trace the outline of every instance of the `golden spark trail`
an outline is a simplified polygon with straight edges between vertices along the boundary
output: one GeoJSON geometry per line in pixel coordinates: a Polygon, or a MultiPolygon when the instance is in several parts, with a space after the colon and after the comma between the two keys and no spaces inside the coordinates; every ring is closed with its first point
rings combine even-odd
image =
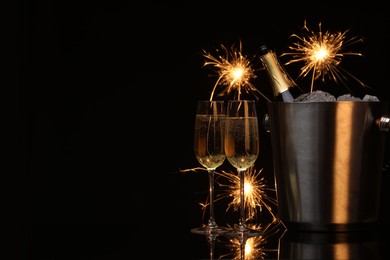
{"type": "Polygon", "coordinates": [[[279,232],[281,223],[269,223],[263,227],[260,225],[252,225],[251,228],[257,230],[261,230],[262,234],[254,237],[250,237],[246,239],[238,238],[231,238],[229,241],[229,247],[231,252],[221,257],[223,258],[228,257],[232,259],[242,260],[241,255],[241,249],[244,248],[244,255],[246,260],[265,259],[269,259],[265,257],[267,257],[270,252],[277,252],[278,250],[277,248],[273,249],[267,248],[266,246],[272,235],[277,235],[279,232]],[[244,245],[244,247],[241,246],[244,245]]]}
{"type": "Polygon", "coordinates": [[[228,95],[235,90],[235,94],[234,98],[240,99],[242,94],[245,93],[254,94],[257,99],[256,93],[262,95],[267,101],[271,101],[257,89],[250,81],[256,77],[253,69],[251,65],[251,60],[242,54],[242,44],[241,42],[238,50],[233,45],[229,51],[223,44],[220,49],[215,50],[219,53],[223,52],[217,56],[215,56],[210,53],[203,50],[204,54],[203,55],[206,59],[204,66],[213,66],[218,73],[218,78],[211,93],[210,99],[211,101],[216,93],[218,85],[223,87],[222,91],[217,95],[221,96],[228,95]]]}
{"type": "Polygon", "coordinates": [[[348,30],[341,32],[332,33],[328,31],[322,33],[321,23],[319,23],[319,32],[314,32],[308,28],[305,20],[304,24],[302,37],[296,34],[292,34],[290,37],[298,40],[288,47],[292,52],[283,53],[281,56],[290,56],[293,58],[284,65],[286,65],[297,62],[303,62],[304,64],[298,77],[305,77],[310,73],[312,73],[311,80],[311,87],[310,92],[313,92],[314,81],[320,77],[325,82],[325,76],[337,83],[339,81],[348,88],[346,82],[350,76],[351,77],[364,87],[367,86],[361,81],[346,70],[341,67],[340,64],[343,58],[348,55],[353,56],[362,56],[362,54],[350,51],[343,51],[346,47],[362,41],[362,38],[353,37],[348,39],[346,36],[348,30]]]}
{"type": "MultiPolygon", "coordinates": [[[[257,215],[257,209],[262,212],[264,207],[273,218],[272,222],[280,221],[273,211],[273,206],[277,206],[277,202],[276,198],[271,197],[267,194],[271,192],[275,193],[275,189],[267,186],[263,177],[259,178],[262,169],[256,172],[252,166],[246,172],[244,180],[244,190],[246,214],[246,220],[253,220],[257,215]]],[[[216,180],[216,184],[223,188],[223,193],[220,193],[214,201],[218,201],[229,197],[231,200],[227,207],[226,212],[232,207],[234,211],[238,211],[240,204],[240,180],[238,175],[230,172],[222,171],[222,173],[218,172],[215,172],[216,176],[222,177],[228,181],[229,184],[221,183],[216,180]]],[[[181,170],[179,171],[183,173],[189,172],[207,171],[205,168],[199,167],[181,170]]],[[[204,215],[209,204],[207,198],[205,202],[199,203],[203,210],[204,215]]]]}
{"type": "MultiPolygon", "coordinates": [[[[268,193],[269,191],[275,192],[275,189],[268,187],[265,182],[264,177],[260,178],[258,177],[262,171],[262,169],[256,172],[252,165],[247,171],[245,175],[244,182],[244,192],[245,200],[246,216],[246,220],[254,219],[257,214],[257,208],[261,212],[265,207],[271,215],[274,221],[278,220],[277,219],[273,212],[272,205],[277,205],[276,199],[269,196],[268,193]]],[[[239,210],[240,204],[240,180],[238,175],[236,174],[223,171],[223,175],[229,182],[229,184],[220,184],[221,186],[226,188],[226,193],[221,197],[228,197],[232,198],[231,202],[228,204],[227,211],[231,208],[235,211],[239,210]]]]}

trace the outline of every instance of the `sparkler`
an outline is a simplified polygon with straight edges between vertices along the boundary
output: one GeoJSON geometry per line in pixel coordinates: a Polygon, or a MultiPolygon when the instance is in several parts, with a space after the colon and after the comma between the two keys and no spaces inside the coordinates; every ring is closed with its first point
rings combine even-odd
{"type": "MultiPolygon", "coordinates": [[[[257,215],[257,208],[261,213],[264,207],[271,215],[274,223],[279,220],[273,212],[273,206],[277,205],[276,199],[269,196],[268,192],[275,192],[275,189],[268,186],[265,182],[264,177],[259,177],[263,169],[256,171],[254,170],[253,166],[251,166],[245,176],[244,181],[244,185],[245,207],[247,211],[246,219],[249,220],[254,219],[257,215]]],[[[223,173],[215,172],[215,174],[228,180],[228,184],[223,184],[216,181],[220,186],[226,188],[225,192],[220,194],[215,198],[215,202],[225,198],[233,198],[227,207],[228,211],[231,207],[236,212],[240,206],[240,180],[238,175],[233,173],[222,171],[223,173]]],[[[206,169],[201,167],[194,168],[181,170],[181,172],[196,172],[200,170],[206,171],[206,169]]],[[[206,201],[199,203],[203,210],[204,215],[205,211],[209,204],[207,198],[206,201]]]]}
{"type": "Polygon", "coordinates": [[[254,229],[261,230],[262,234],[254,237],[250,237],[246,239],[238,238],[231,238],[228,245],[231,251],[232,252],[220,257],[222,258],[226,257],[239,260],[243,259],[242,256],[247,260],[258,259],[266,259],[266,258],[270,252],[277,252],[279,249],[267,249],[266,246],[267,242],[269,241],[271,236],[276,234],[280,231],[279,226],[280,222],[275,225],[274,223],[269,223],[263,227],[260,225],[254,225],[250,228],[254,229]]]}
{"type": "Polygon", "coordinates": [[[217,49],[217,53],[223,52],[223,54],[219,54],[217,57],[212,55],[212,54],[203,50],[204,54],[203,55],[206,59],[204,66],[213,66],[218,72],[218,78],[211,93],[210,100],[212,100],[218,86],[222,86],[223,88],[219,95],[220,96],[228,95],[234,90],[238,101],[244,92],[252,94],[257,98],[259,97],[255,94],[261,94],[267,101],[271,101],[257,89],[250,81],[256,77],[253,69],[251,65],[251,60],[242,54],[242,44],[240,41],[239,50],[232,46],[230,50],[223,45],[221,45],[221,50],[217,49]]]}
{"type": "MultiPolygon", "coordinates": [[[[247,171],[245,175],[244,182],[244,187],[245,205],[244,205],[247,210],[246,220],[254,219],[257,214],[257,208],[261,212],[265,207],[271,215],[274,222],[278,219],[273,212],[272,205],[277,205],[277,201],[273,198],[268,195],[268,192],[275,192],[275,189],[268,187],[265,182],[263,177],[258,177],[263,170],[255,171],[252,165],[247,171]]],[[[219,184],[223,187],[226,187],[227,193],[221,196],[224,197],[232,197],[232,201],[228,204],[227,211],[231,208],[235,211],[239,210],[240,204],[240,178],[236,174],[223,171],[223,176],[229,180],[229,184],[219,184]]]]}
{"type": "Polygon", "coordinates": [[[362,41],[362,38],[354,37],[348,39],[346,35],[348,30],[341,32],[332,33],[328,31],[323,33],[321,27],[321,23],[319,23],[319,32],[314,32],[308,28],[305,20],[303,28],[303,35],[292,34],[290,38],[296,38],[298,42],[294,42],[288,47],[292,52],[283,53],[281,56],[292,56],[292,58],[286,65],[297,62],[304,62],[305,64],[301,69],[301,74],[297,77],[305,77],[312,71],[311,86],[311,93],[313,90],[313,86],[316,79],[320,78],[324,81],[326,76],[335,82],[339,81],[348,88],[345,82],[350,77],[355,80],[364,87],[366,87],[366,85],[356,77],[340,66],[343,57],[348,55],[353,56],[362,56],[362,54],[350,51],[343,51],[346,47],[362,41]]]}

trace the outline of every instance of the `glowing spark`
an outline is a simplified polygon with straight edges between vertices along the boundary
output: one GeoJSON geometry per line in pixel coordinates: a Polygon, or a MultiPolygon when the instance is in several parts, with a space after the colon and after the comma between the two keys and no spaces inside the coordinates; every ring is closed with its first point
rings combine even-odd
{"type": "Polygon", "coordinates": [[[231,252],[221,257],[223,258],[228,257],[234,259],[241,259],[242,254],[241,250],[244,249],[244,255],[246,260],[259,259],[266,259],[266,258],[270,252],[278,252],[278,249],[274,249],[266,248],[266,245],[269,240],[271,236],[276,235],[280,231],[279,227],[280,223],[274,224],[276,223],[268,223],[265,227],[261,227],[261,225],[252,225],[251,227],[252,229],[261,230],[262,234],[254,237],[250,237],[246,239],[238,238],[231,238],[229,241],[229,247],[231,252]]]}
{"type": "Polygon", "coordinates": [[[346,86],[348,85],[345,82],[349,76],[355,80],[364,87],[367,86],[354,76],[340,66],[343,57],[347,55],[356,56],[362,56],[362,53],[348,52],[343,51],[345,47],[346,47],[363,40],[360,38],[355,37],[348,39],[346,37],[348,30],[343,32],[331,33],[327,31],[323,33],[321,27],[321,22],[319,25],[319,31],[316,33],[308,28],[305,20],[303,28],[304,34],[301,36],[292,33],[291,38],[296,38],[298,42],[293,42],[289,48],[293,52],[284,53],[280,56],[290,55],[292,58],[286,65],[296,62],[304,62],[305,65],[301,68],[301,72],[299,77],[305,77],[312,71],[311,88],[311,93],[313,89],[314,80],[320,78],[324,81],[326,76],[335,82],[340,81],[346,86]]]}
{"type": "MultiPolygon", "coordinates": [[[[267,192],[271,191],[273,192],[276,190],[267,186],[264,180],[264,177],[260,178],[258,177],[262,171],[262,169],[256,172],[252,165],[247,171],[245,175],[244,182],[244,190],[246,214],[246,219],[249,220],[254,218],[257,214],[257,208],[261,212],[265,207],[271,215],[275,221],[278,218],[274,215],[273,210],[271,205],[277,205],[276,199],[270,197],[267,192]]],[[[223,172],[223,176],[229,181],[229,184],[219,184],[223,187],[227,187],[227,193],[222,197],[231,197],[232,201],[228,205],[227,210],[232,207],[234,211],[238,211],[240,207],[240,180],[238,175],[233,173],[223,172]]]]}
{"type": "MultiPolygon", "coordinates": [[[[253,85],[250,81],[256,77],[251,65],[251,60],[242,54],[242,45],[240,41],[240,45],[238,51],[233,45],[229,51],[225,46],[221,45],[223,51],[223,55],[219,55],[216,57],[205,51],[203,55],[206,59],[204,66],[212,66],[218,71],[218,78],[211,93],[210,100],[212,100],[218,86],[224,87],[218,96],[228,95],[234,90],[239,100],[243,92],[256,95],[257,92],[262,95],[267,101],[271,101],[256,88],[253,85]]],[[[217,49],[217,53],[222,51],[217,49]]]]}

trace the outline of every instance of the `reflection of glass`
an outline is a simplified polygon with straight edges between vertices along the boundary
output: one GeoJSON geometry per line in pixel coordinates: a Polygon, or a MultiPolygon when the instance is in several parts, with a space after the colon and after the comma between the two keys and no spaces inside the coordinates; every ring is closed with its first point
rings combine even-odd
{"type": "Polygon", "coordinates": [[[226,157],[224,149],[225,117],[225,107],[223,101],[198,101],[195,124],[194,139],[194,149],[195,155],[200,164],[207,169],[209,176],[209,211],[210,209],[208,224],[201,227],[192,229],[191,232],[199,234],[220,234],[223,232],[223,228],[218,226],[215,220],[214,211],[214,172],[216,168],[223,164],[226,157]]]}
{"type": "MultiPolygon", "coordinates": [[[[248,225],[252,228],[260,231],[262,233],[257,236],[251,236],[249,237],[244,233],[238,236],[219,236],[218,242],[211,245],[215,246],[219,253],[219,259],[251,260],[258,259],[278,259],[278,243],[281,236],[285,233],[285,228],[281,222],[276,221],[274,222],[248,225]]],[[[214,251],[210,250],[211,255],[215,256],[214,251]]],[[[290,259],[289,257],[284,259],[290,259]]],[[[215,259],[211,257],[210,259],[215,259]]]]}
{"type": "Polygon", "coordinates": [[[230,164],[236,168],[238,172],[240,181],[240,213],[238,225],[234,225],[232,229],[227,232],[228,235],[240,235],[243,233],[248,236],[257,235],[261,233],[258,231],[247,227],[245,222],[246,220],[244,195],[245,173],[248,168],[254,164],[258,157],[259,151],[259,140],[258,119],[256,109],[256,104],[254,100],[229,100],[227,107],[225,139],[225,153],[230,164]]]}
{"type": "Polygon", "coordinates": [[[210,255],[209,253],[210,259],[211,260],[216,259],[214,258],[215,252],[215,244],[216,238],[217,236],[213,234],[211,234],[207,236],[207,238],[209,245],[210,255]]]}
{"type": "Polygon", "coordinates": [[[245,237],[247,236],[237,236],[230,239],[227,245],[230,249],[230,253],[228,253],[222,256],[221,259],[235,259],[239,260],[252,259],[265,259],[266,254],[261,247],[263,244],[264,237],[260,236],[245,237]]]}

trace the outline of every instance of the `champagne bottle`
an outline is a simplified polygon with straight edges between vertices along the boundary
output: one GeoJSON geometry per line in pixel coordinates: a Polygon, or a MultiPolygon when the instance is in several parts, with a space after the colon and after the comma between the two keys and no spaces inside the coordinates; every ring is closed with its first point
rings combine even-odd
{"type": "Polygon", "coordinates": [[[298,93],[294,93],[298,88],[295,83],[290,77],[280,63],[274,50],[273,50],[267,45],[262,45],[260,48],[260,59],[267,72],[273,91],[274,97],[274,101],[285,102],[293,102],[294,98],[298,97],[298,93]]]}

